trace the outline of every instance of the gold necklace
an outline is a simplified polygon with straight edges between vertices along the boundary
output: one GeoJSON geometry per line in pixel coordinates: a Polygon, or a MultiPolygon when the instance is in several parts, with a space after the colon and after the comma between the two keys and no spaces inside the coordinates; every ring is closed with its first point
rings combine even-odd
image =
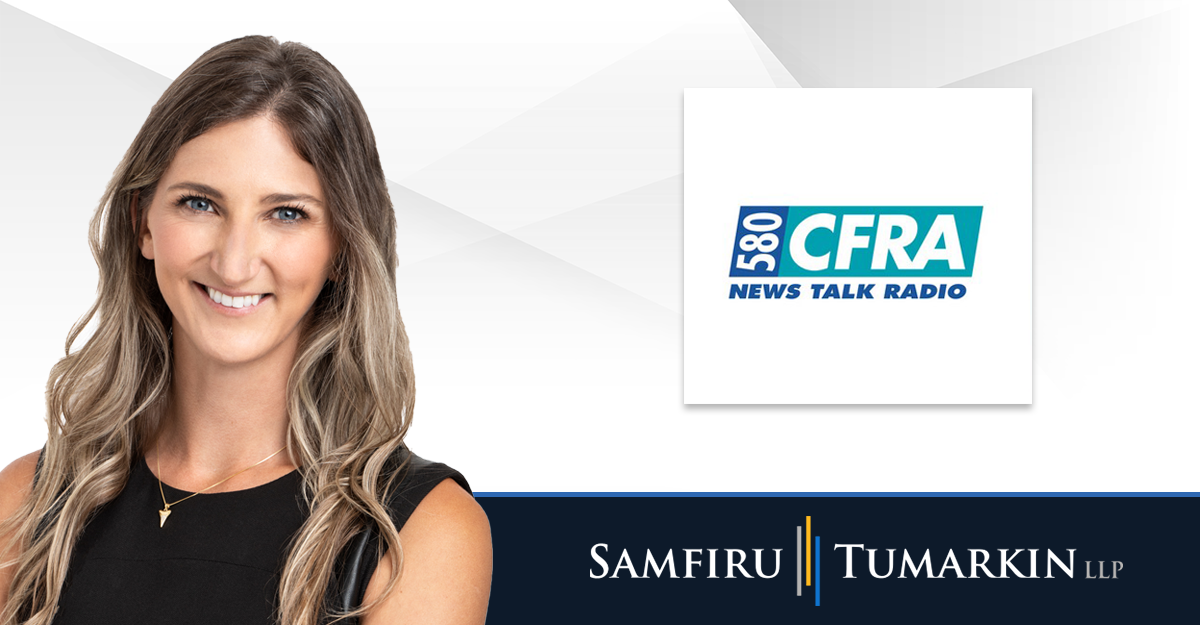
{"type": "MultiPolygon", "coordinates": [[[[161,478],[157,476],[160,488],[160,493],[164,504],[164,508],[158,512],[160,519],[160,529],[164,526],[167,519],[170,515],[172,511],[170,507],[215,487],[236,476],[265,462],[287,448],[285,446],[258,462],[222,480],[175,502],[167,503],[163,489],[161,478]]],[[[156,454],[157,475],[161,475],[161,464],[160,459],[156,454]]]]}

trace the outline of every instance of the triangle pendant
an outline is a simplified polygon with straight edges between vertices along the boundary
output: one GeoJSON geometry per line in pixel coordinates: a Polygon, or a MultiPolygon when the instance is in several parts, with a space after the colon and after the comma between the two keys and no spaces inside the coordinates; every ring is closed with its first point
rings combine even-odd
{"type": "Polygon", "coordinates": [[[171,511],[168,507],[158,511],[160,518],[160,529],[164,526],[167,519],[171,513],[171,511]]]}

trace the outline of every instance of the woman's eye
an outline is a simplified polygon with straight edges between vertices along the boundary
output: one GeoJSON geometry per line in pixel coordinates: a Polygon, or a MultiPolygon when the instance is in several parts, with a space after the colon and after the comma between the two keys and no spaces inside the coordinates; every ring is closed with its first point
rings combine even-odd
{"type": "Polygon", "coordinates": [[[185,205],[198,212],[208,212],[212,207],[211,203],[206,199],[197,197],[192,197],[190,198],[185,198],[185,205]]]}
{"type": "Polygon", "coordinates": [[[276,217],[282,221],[297,221],[302,218],[303,214],[299,209],[291,208],[281,208],[276,210],[276,217]]]}

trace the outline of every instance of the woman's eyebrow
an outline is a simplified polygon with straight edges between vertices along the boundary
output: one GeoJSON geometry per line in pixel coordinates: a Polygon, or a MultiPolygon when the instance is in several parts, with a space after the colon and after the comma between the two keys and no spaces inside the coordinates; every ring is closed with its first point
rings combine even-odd
{"type": "MultiPolygon", "coordinates": [[[[294,201],[306,201],[320,206],[324,204],[312,195],[301,193],[273,193],[265,196],[259,201],[263,204],[270,204],[294,201]]],[[[225,201],[223,194],[213,187],[202,183],[190,182],[179,182],[168,187],[167,191],[178,189],[187,189],[208,195],[220,201],[225,201]]]]}

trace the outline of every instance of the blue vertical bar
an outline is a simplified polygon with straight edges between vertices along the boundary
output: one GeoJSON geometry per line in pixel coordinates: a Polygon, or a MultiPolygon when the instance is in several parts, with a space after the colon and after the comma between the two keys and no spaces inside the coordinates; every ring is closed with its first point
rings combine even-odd
{"type": "Polygon", "coordinates": [[[820,536],[815,536],[816,544],[815,548],[816,564],[816,575],[815,598],[815,605],[819,607],[820,605],[820,536]]]}

